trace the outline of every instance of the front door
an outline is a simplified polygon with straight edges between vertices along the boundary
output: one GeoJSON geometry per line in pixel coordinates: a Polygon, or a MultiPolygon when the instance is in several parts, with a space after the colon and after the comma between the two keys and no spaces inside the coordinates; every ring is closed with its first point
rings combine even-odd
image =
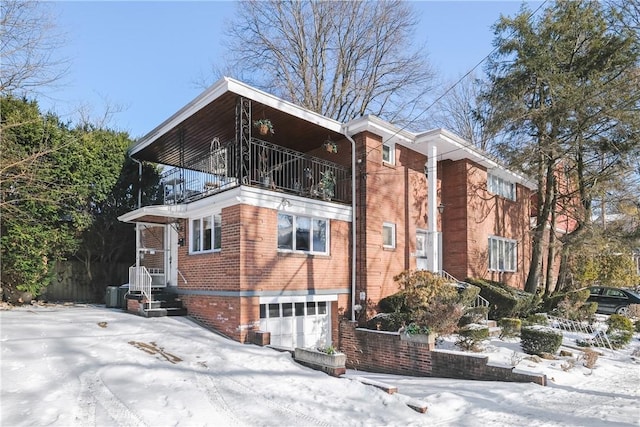
{"type": "Polygon", "coordinates": [[[427,232],[423,230],[418,230],[416,233],[416,249],[415,253],[416,257],[416,269],[421,270],[428,270],[427,259],[427,232]]]}

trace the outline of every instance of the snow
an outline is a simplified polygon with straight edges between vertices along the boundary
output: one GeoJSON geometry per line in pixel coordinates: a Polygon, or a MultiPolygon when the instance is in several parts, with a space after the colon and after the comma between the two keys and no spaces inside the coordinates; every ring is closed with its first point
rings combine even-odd
{"type": "MultiPolygon", "coordinates": [[[[580,351],[568,348],[575,356],[537,362],[525,359],[517,341],[492,339],[483,352],[494,365],[514,366],[520,371],[545,373],[550,380],[547,387],[531,384],[475,381],[383,375],[351,370],[347,374],[398,387],[398,393],[390,395],[377,388],[354,379],[335,378],[296,364],[289,353],[256,346],[236,343],[201,327],[187,318],[171,317],[147,319],[102,306],[35,305],[0,311],[1,333],[0,425],[5,426],[318,426],[407,426],[411,425],[492,426],[640,426],[640,366],[632,355],[640,346],[637,333],[629,347],[621,351],[603,351],[594,369],[586,369],[579,360],[567,371],[568,359],[575,360],[580,351]],[[410,409],[407,404],[425,403],[428,409],[425,415],[410,409]]],[[[443,349],[455,352],[452,341],[444,341],[443,349]]]]}

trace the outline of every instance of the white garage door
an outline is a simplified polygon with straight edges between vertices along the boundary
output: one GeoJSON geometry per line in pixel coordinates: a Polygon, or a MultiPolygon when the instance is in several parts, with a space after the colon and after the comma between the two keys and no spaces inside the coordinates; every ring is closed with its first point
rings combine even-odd
{"type": "Polygon", "coordinates": [[[298,347],[319,347],[331,344],[330,315],[331,301],[276,301],[260,304],[260,329],[271,333],[271,346],[290,349],[298,347]]]}

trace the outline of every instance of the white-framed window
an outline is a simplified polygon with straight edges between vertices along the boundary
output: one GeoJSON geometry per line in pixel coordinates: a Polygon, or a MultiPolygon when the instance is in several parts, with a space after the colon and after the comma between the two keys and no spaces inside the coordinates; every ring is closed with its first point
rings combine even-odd
{"type": "Polygon", "coordinates": [[[298,251],[308,253],[328,254],[329,250],[329,221],[325,219],[305,216],[301,216],[284,213],[278,213],[278,250],[289,251],[298,251]]]}
{"type": "Polygon", "coordinates": [[[199,218],[190,220],[191,230],[191,238],[190,253],[212,252],[221,249],[221,214],[215,214],[199,218]]]}
{"type": "Polygon", "coordinates": [[[384,143],[382,146],[382,157],[383,163],[394,165],[395,163],[395,146],[392,144],[384,143]]]}
{"type": "Polygon", "coordinates": [[[384,222],[382,228],[382,239],[384,248],[396,248],[396,226],[394,223],[384,222]]]}
{"type": "Polygon", "coordinates": [[[517,241],[500,237],[490,236],[488,240],[489,270],[493,271],[514,272],[517,270],[517,241]]]}
{"type": "Polygon", "coordinates": [[[502,178],[488,172],[487,179],[487,188],[489,192],[506,198],[515,201],[516,199],[516,184],[503,178],[502,178]]]}

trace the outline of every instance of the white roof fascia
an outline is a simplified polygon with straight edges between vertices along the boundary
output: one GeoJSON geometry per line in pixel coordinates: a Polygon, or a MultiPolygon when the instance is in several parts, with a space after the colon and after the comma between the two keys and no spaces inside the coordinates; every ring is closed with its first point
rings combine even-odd
{"type": "Polygon", "coordinates": [[[311,216],[350,222],[352,217],[352,210],[350,206],[273,191],[245,186],[240,186],[213,196],[203,198],[193,202],[175,205],[161,205],[144,207],[122,215],[117,219],[123,222],[134,222],[146,216],[154,216],[184,219],[200,217],[218,212],[227,207],[242,204],[288,212],[294,214],[311,216]]]}
{"type": "Polygon", "coordinates": [[[456,157],[467,158],[485,167],[487,171],[510,181],[516,182],[533,190],[537,189],[537,185],[524,176],[508,169],[483,153],[469,142],[454,133],[442,128],[438,128],[423,132],[416,136],[415,145],[428,142],[435,142],[438,146],[439,156],[449,154],[459,150],[465,155],[456,157]]]}
{"type": "Polygon", "coordinates": [[[155,205],[153,206],[146,206],[129,212],[118,217],[117,219],[122,222],[137,222],[134,220],[147,216],[155,216],[171,218],[187,218],[186,205],[155,205]]]}
{"type": "Polygon", "coordinates": [[[341,123],[306,109],[233,79],[227,77],[223,77],[170,117],[134,144],[131,149],[131,154],[135,154],[148,146],[157,139],[200,110],[227,92],[232,92],[273,108],[336,132],[341,132],[342,127],[341,123]]]}
{"type": "Polygon", "coordinates": [[[373,133],[383,138],[383,143],[399,143],[403,145],[412,143],[415,137],[412,133],[397,127],[375,116],[367,115],[344,124],[342,133],[346,132],[351,136],[366,131],[373,133]]]}

